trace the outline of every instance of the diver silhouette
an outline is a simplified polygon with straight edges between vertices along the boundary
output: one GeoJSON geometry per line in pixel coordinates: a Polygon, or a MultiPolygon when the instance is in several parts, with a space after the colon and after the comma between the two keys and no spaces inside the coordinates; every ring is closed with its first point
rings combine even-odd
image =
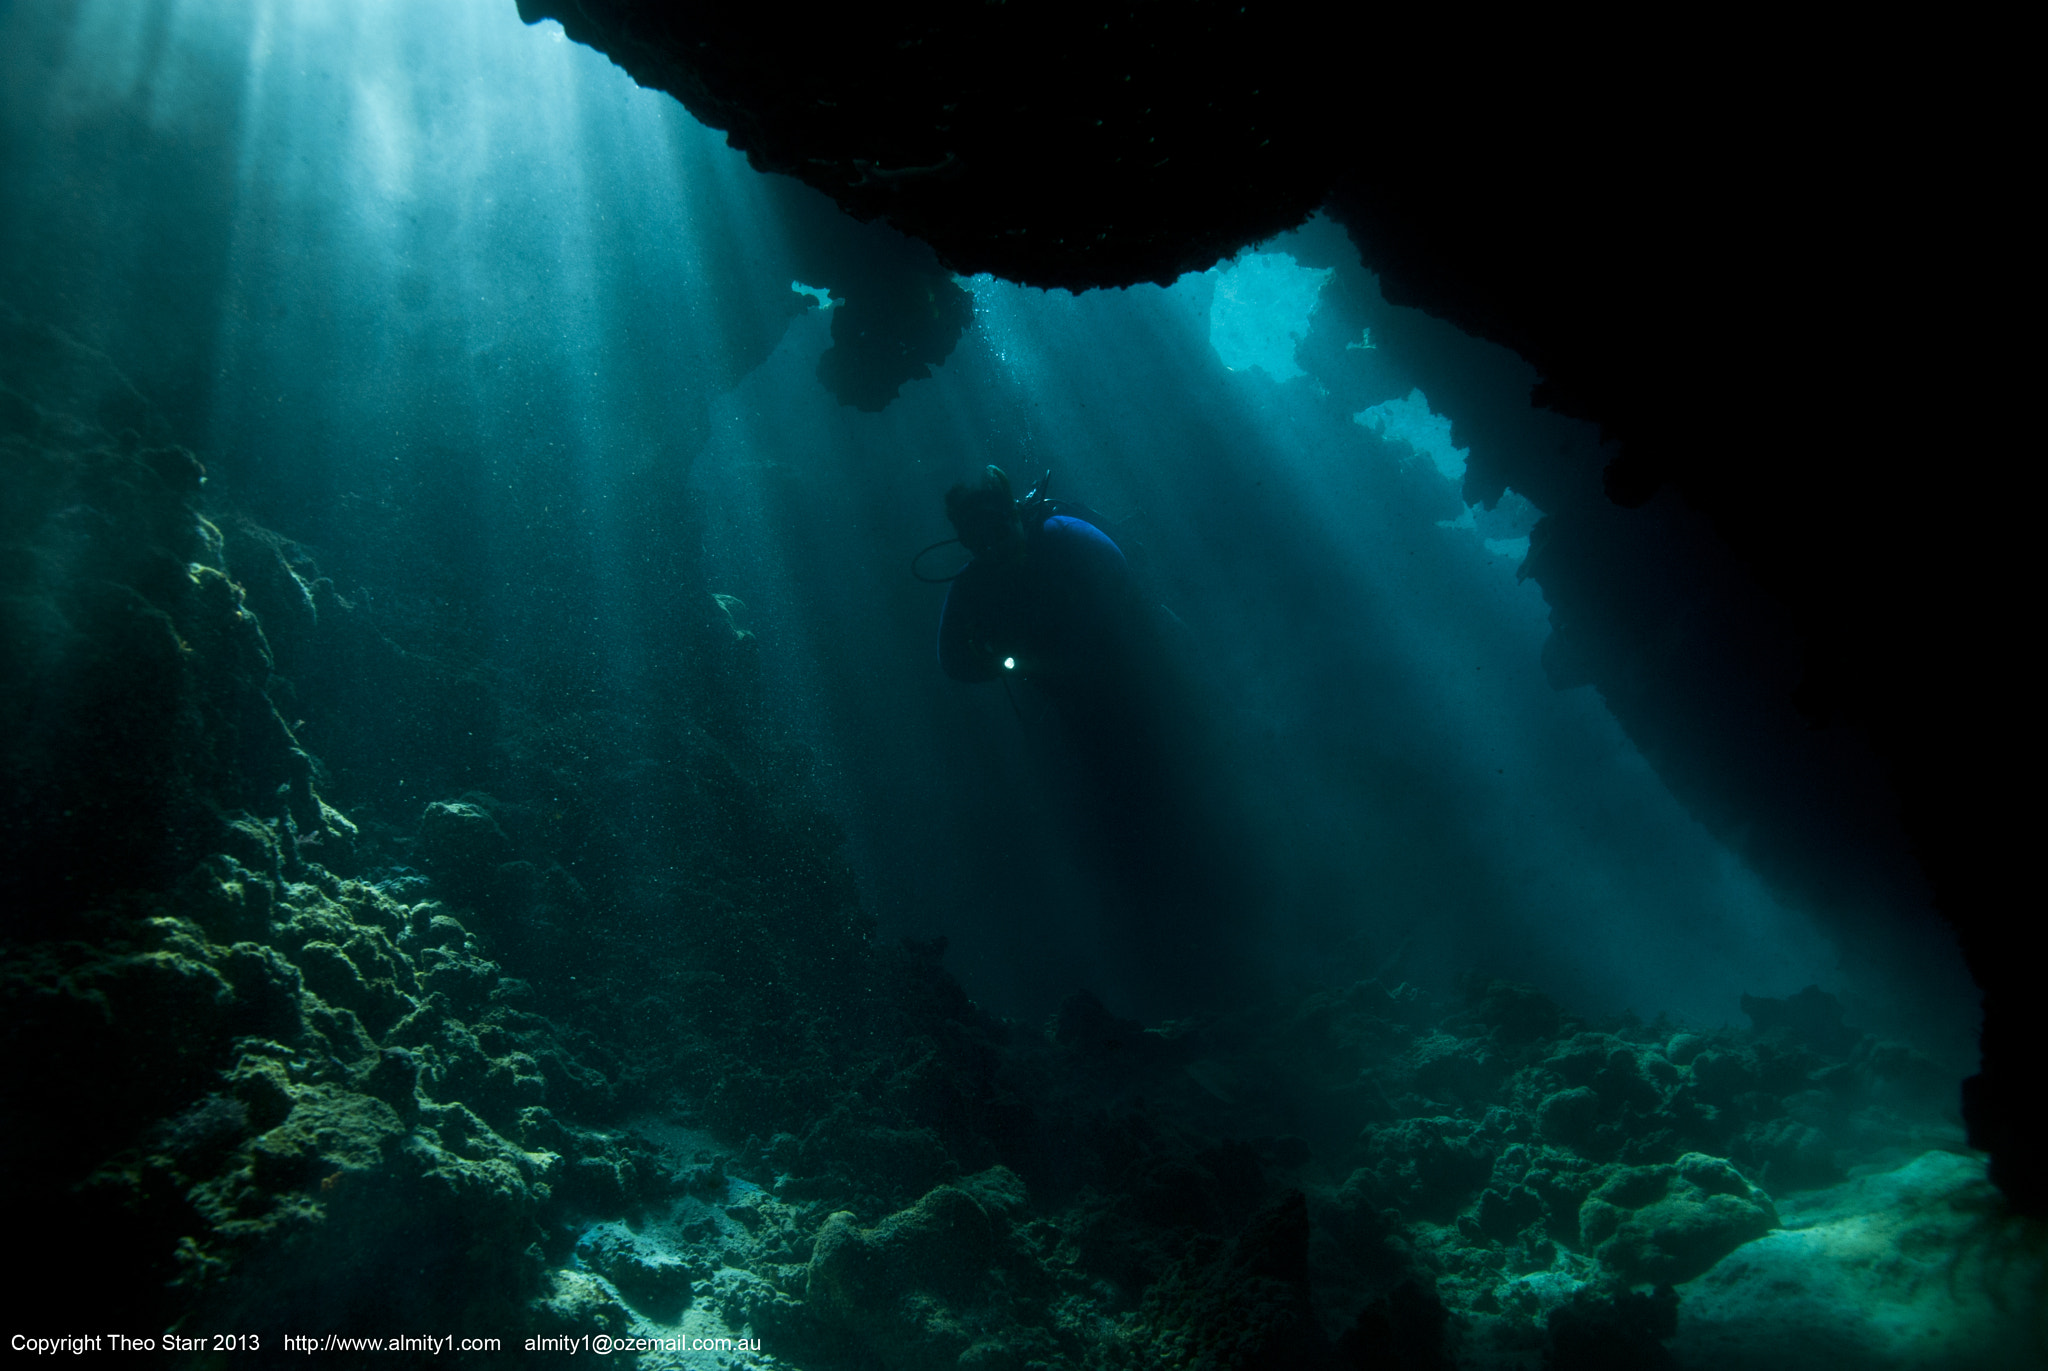
{"type": "Polygon", "coordinates": [[[956,484],[946,495],[946,511],[971,559],[952,579],[942,612],[937,647],[939,665],[951,679],[976,684],[1012,675],[1032,682],[1056,700],[1082,689],[1099,688],[1119,669],[1135,615],[1135,594],[1124,554],[1085,507],[1052,499],[1045,493],[1050,473],[1019,502],[1001,468],[989,466],[981,484],[956,484]]]}
{"type": "Polygon", "coordinates": [[[1104,971],[1126,1002],[1148,1013],[1182,1012],[1218,1003],[1246,984],[1244,942],[1258,898],[1257,858],[1244,845],[1248,826],[1236,814],[1229,769],[1216,764],[1211,721],[1170,613],[1153,610],[1102,518],[1078,503],[1048,497],[1045,477],[1019,501],[1002,469],[991,466],[980,483],[955,485],[946,495],[946,512],[971,560],[949,579],[916,573],[922,580],[951,582],[941,615],[936,654],[946,676],[968,684],[1016,678],[1051,708],[1026,713],[1010,698],[1050,794],[1058,796],[1082,863],[1099,877],[1105,894],[1104,971]]]}

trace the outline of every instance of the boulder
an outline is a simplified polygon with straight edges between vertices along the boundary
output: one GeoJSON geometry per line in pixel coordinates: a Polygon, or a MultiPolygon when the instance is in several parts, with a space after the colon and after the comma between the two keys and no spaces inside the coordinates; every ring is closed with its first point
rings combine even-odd
{"type": "Polygon", "coordinates": [[[1604,1268],[1627,1283],[1677,1284],[1700,1276],[1742,1244],[1765,1235],[1779,1224],[1770,1196],[1748,1183],[1728,1161],[1690,1152],[1672,1164],[1620,1168],[1580,1206],[1581,1241],[1604,1268]]]}

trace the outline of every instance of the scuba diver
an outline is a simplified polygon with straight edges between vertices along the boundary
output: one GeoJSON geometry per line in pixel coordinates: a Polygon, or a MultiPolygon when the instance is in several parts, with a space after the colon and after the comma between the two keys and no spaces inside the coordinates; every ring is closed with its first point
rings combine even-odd
{"type": "Polygon", "coordinates": [[[1003,470],[989,465],[981,482],[956,484],[945,494],[945,510],[971,560],[949,577],[924,575],[917,561],[956,540],[932,544],[913,558],[912,573],[925,582],[950,582],[937,634],[937,661],[948,678],[970,684],[1020,677],[1053,708],[1027,716],[1012,692],[1010,707],[1026,730],[1032,765],[1072,835],[1073,851],[1104,897],[1099,954],[1122,991],[1161,1012],[1182,1012],[1243,989],[1250,958],[1244,940],[1264,888],[1243,836],[1252,825],[1239,814],[1229,769],[1217,764],[1211,709],[1180,637],[1186,630],[1162,605],[1154,614],[1121,550],[1087,507],[1047,495],[1050,472],[1019,500],[1003,470]]]}
{"type": "Polygon", "coordinates": [[[971,560],[953,577],[941,615],[937,652],[940,666],[954,681],[980,683],[1016,674],[1057,696],[1106,679],[1122,656],[1136,596],[1122,551],[1098,526],[1100,519],[1082,506],[1052,500],[1046,493],[1050,472],[1020,501],[1013,497],[1011,481],[999,467],[988,466],[982,483],[954,485],[945,496],[946,512],[971,560]]]}

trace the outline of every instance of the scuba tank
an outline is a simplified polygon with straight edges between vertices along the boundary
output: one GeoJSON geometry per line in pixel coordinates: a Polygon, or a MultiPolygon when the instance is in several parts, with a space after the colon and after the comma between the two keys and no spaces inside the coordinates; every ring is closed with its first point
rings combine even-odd
{"type": "MultiPolygon", "coordinates": [[[[1019,517],[1027,529],[1035,528],[1049,518],[1063,516],[1082,520],[1099,530],[1113,542],[1117,541],[1107,520],[1087,506],[1075,501],[1054,498],[1049,492],[1052,471],[1048,467],[1023,496],[1014,500],[1019,517]]],[[[972,562],[972,557],[947,575],[931,576],[922,572],[921,563],[928,554],[941,548],[959,544],[958,537],[938,541],[923,549],[912,558],[911,567],[913,577],[928,584],[943,584],[957,578],[972,562]]],[[[1008,478],[997,467],[989,466],[988,473],[1008,488],[1008,478]]]]}
{"type": "MultiPolygon", "coordinates": [[[[1033,529],[1059,513],[1093,525],[1114,543],[1106,518],[1076,500],[1055,500],[1051,491],[1054,470],[1048,467],[1022,498],[1012,500],[1024,528],[1033,529]]],[[[954,547],[961,539],[951,538],[934,542],[909,560],[909,574],[931,586],[939,586],[959,576],[973,564],[973,556],[944,576],[925,576],[924,558],[942,547],[954,547]]],[[[998,467],[989,467],[990,482],[999,482],[1006,493],[1010,488],[1010,478],[998,467]]]]}

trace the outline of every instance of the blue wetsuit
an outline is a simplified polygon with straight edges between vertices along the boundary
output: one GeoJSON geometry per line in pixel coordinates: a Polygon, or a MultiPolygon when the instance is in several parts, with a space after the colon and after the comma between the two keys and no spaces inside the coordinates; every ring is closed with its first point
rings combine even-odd
{"type": "Polygon", "coordinates": [[[940,665],[950,678],[972,684],[997,678],[1005,658],[1015,659],[1015,672],[1042,681],[1092,675],[1105,669],[1115,646],[1130,594],[1129,572],[1119,547],[1095,526],[1076,517],[1055,514],[1027,528],[1024,552],[1008,561],[974,560],[951,584],[943,610],[937,646],[940,665]]]}

